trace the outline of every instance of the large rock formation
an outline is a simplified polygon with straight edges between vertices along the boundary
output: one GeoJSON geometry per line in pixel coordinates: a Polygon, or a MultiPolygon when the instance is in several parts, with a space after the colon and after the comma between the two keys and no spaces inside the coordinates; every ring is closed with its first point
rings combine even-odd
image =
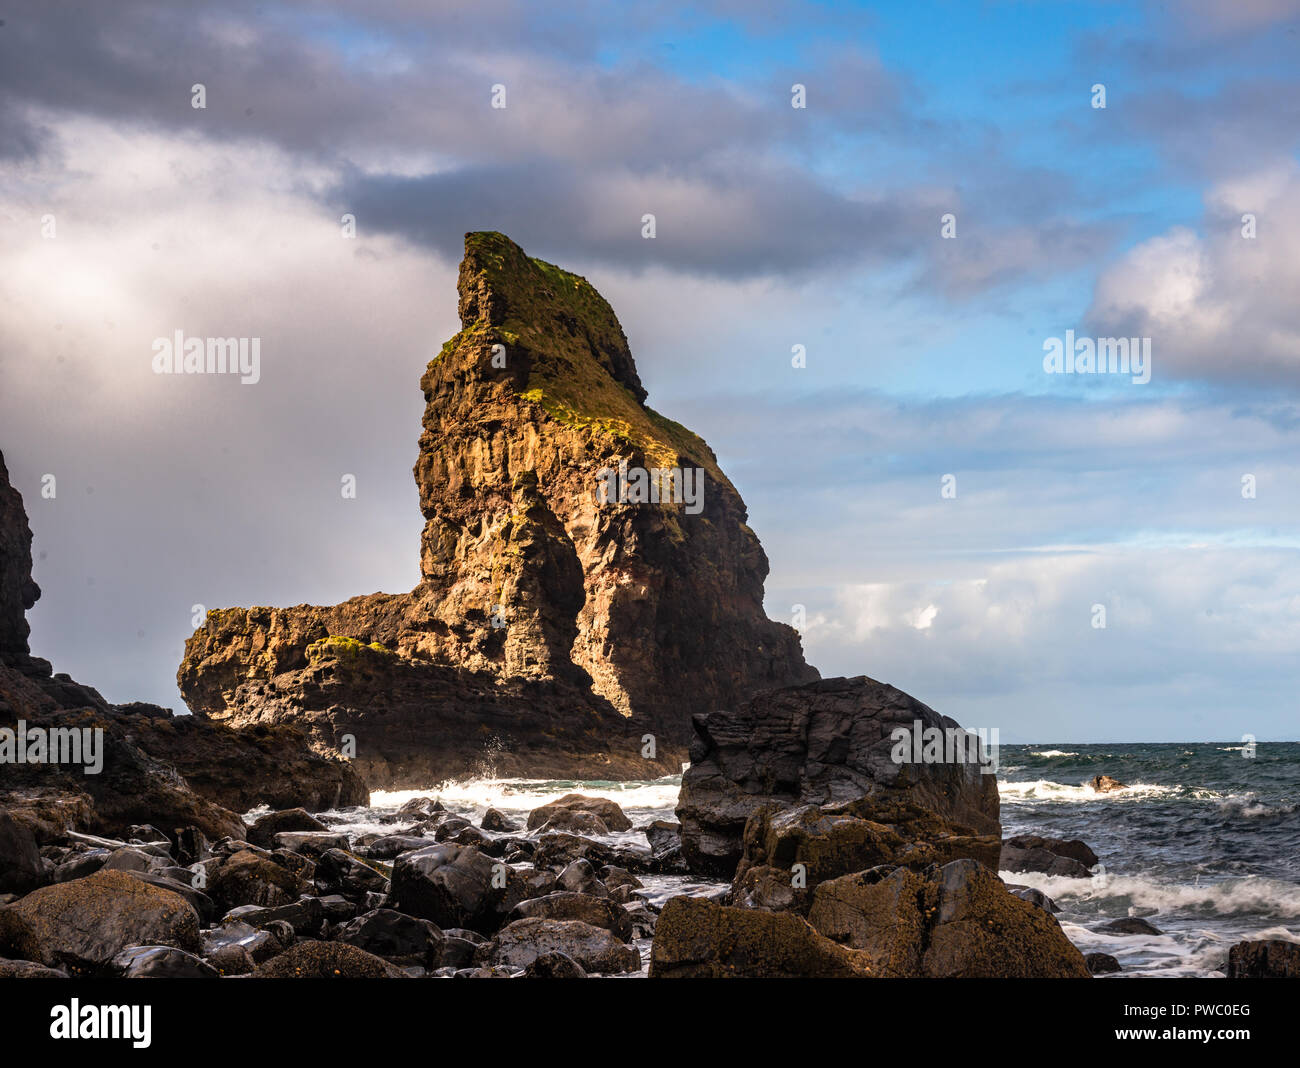
{"type": "Polygon", "coordinates": [[[244,834],[244,825],[236,814],[262,802],[279,805],[303,804],[314,808],[366,803],[369,792],[353,767],[310,751],[301,732],[292,726],[245,732],[199,717],[175,717],[167,710],[148,705],[111,706],[97,691],[53,670],[48,661],[30,655],[25,612],[40,594],[31,577],[31,533],[20,495],[11,486],[0,455],[0,635],[0,724],[10,745],[58,730],[76,731],[83,742],[86,730],[102,732],[101,768],[88,774],[85,763],[5,760],[0,766],[0,807],[39,841],[54,837],[68,827],[108,834],[122,833],[135,824],[153,823],[169,833],[192,826],[212,838],[244,834]]]}
{"type": "Polygon", "coordinates": [[[946,857],[968,856],[995,866],[1000,838],[999,807],[995,776],[971,761],[928,762],[896,759],[895,729],[960,731],[957,724],[895,688],[865,677],[832,679],[761,693],[735,708],[696,716],[696,733],[677,808],[685,859],[693,871],[717,878],[731,878],[749,848],[746,864],[809,862],[814,855],[839,855],[823,878],[898,860],[891,842],[931,841],[946,857]],[[857,857],[845,855],[849,843],[856,843],[857,857]]]}
{"type": "Polygon", "coordinates": [[[29,651],[28,643],[29,627],[24,613],[33,606],[40,595],[40,589],[32,578],[31,533],[19,493],[10,485],[8,471],[0,454],[0,660],[26,657],[29,651]]]}
{"type": "Polygon", "coordinates": [[[746,519],[745,505],[702,439],[648,407],[628,344],[612,309],[586,280],[529,256],[500,233],[469,233],[459,279],[460,331],[430,364],[421,382],[427,404],[415,472],[425,524],[421,549],[421,582],[410,594],[362,596],[337,606],[214,611],[189,642],[177,679],[190,707],[236,723],[294,720],[307,725],[321,749],[336,749],[343,734],[355,737],[357,762],[373,785],[420,785],[491,763],[502,774],[636,777],[677,771],[694,713],[735,705],[756,690],[814,679],[793,629],[766,619],[761,604],[767,560],[746,519]],[[699,472],[701,505],[599,498],[602,470],[699,472]],[[640,755],[644,733],[657,735],[656,760],[640,755]]]}

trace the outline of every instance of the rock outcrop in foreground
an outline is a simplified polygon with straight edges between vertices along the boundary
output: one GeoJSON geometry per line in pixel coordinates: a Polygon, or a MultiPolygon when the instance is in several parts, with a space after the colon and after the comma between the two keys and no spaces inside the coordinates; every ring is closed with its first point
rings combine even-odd
{"type": "Polygon", "coordinates": [[[236,814],[262,803],[283,806],[301,804],[317,808],[368,802],[368,790],[352,766],[312,753],[303,734],[291,725],[245,732],[195,716],[174,717],[169,711],[150,705],[111,705],[94,689],[53,671],[49,662],[30,654],[25,614],[41,593],[31,577],[31,533],[20,494],[10,486],[7,468],[0,458],[0,728],[12,732],[12,742],[50,736],[51,731],[102,732],[98,771],[87,775],[84,763],[15,760],[12,754],[0,764],[0,867],[6,868],[0,892],[31,888],[43,880],[41,865],[30,863],[36,844],[57,837],[68,828],[111,834],[124,833],[134,825],[153,823],[170,835],[188,827],[210,837],[242,836],[244,825],[236,814]]]}
{"type": "Polygon", "coordinates": [[[847,861],[861,866],[831,873],[833,851],[842,843],[874,841],[876,850],[889,849],[889,842],[946,841],[952,857],[970,856],[996,868],[1000,841],[999,804],[995,778],[972,761],[943,763],[895,761],[895,729],[959,729],[959,725],[893,687],[865,677],[831,679],[759,694],[740,706],[695,717],[696,734],[676,811],[682,826],[682,851],[693,872],[725,880],[758,863],[787,864],[820,856],[828,878],[890,860],[884,853],[869,857],[858,844],[847,861]]]}
{"type": "Polygon", "coordinates": [[[215,610],[188,642],[177,680],[190,708],[235,724],[294,722],[304,725],[322,751],[337,751],[346,735],[355,739],[355,761],[372,786],[419,786],[491,765],[500,774],[624,779],[676,772],[690,736],[691,715],[740,703],[757,690],[816,679],[793,629],[765,618],[761,600],[768,564],[740,498],[703,439],[649,408],[626,338],[610,306],[586,280],[528,255],[500,233],[471,233],[459,277],[460,331],[430,364],[421,382],[427,404],[415,473],[424,517],[420,583],[410,594],[361,596],[337,606],[215,610]],[[601,472],[676,471],[674,484],[656,480],[657,501],[622,500],[601,472]],[[644,734],[656,735],[655,758],[642,756],[644,734]]]}

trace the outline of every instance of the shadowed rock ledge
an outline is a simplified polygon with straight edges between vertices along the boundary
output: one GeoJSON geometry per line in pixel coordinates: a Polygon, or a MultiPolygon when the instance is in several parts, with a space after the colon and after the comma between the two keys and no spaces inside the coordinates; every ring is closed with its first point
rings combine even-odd
{"type": "Polygon", "coordinates": [[[410,594],[362,596],[336,606],[215,610],[188,642],[177,680],[190,708],[235,724],[295,722],[304,725],[321,751],[337,751],[355,738],[355,761],[372,786],[417,786],[491,765],[499,774],[629,778],[676,773],[685,754],[692,714],[739,703],[757,690],[816,679],[793,629],[765,618],[761,603],[768,563],[737,492],[702,439],[649,407],[626,338],[610,306],[585,279],[529,256],[501,233],[470,233],[459,275],[460,332],[445,344],[420,381],[427,404],[415,472],[425,524],[421,545],[421,582],[410,594]],[[703,474],[702,510],[678,502],[600,503],[599,472],[626,463],[629,469],[693,469],[703,474]],[[642,736],[656,735],[655,757],[642,756],[642,736]]]}

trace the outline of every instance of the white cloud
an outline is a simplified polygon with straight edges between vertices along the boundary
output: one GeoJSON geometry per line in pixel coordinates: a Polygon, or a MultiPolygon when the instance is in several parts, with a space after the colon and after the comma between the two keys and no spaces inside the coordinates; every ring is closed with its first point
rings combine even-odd
{"type": "Polygon", "coordinates": [[[1300,165],[1290,162],[1215,186],[1206,196],[1206,215],[1201,234],[1181,226],[1139,244],[1099,277],[1089,317],[1099,335],[1152,337],[1153,378],[1200,378],[1223,382],[1259,384],[1300,382],[1300,259],[1294,252],[1300,244],[1300,165]],[[1254,215],[1256,238],[1242,236],[1245,215],[1254,215]]]}

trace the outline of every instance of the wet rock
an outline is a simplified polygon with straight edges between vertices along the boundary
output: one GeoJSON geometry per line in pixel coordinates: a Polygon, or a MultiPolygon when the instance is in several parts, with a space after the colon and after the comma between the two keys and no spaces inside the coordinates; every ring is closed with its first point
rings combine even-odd
{"type": "Polygon", "coordinates": [[[275,847],[275,836],[282,832],[328,831],[327,827],[304,809],[300,807],[270,812],[261,816],[249,827],[247,837],[250,843],[269,849],[275,847]]]}
{"type": "Polygon", "coordinates": [[[1096,930],[1108,933],[1128,935],[1162,935],[1161,931],[1147,920],[1135,916],[1131,916],[1114,920],[1098,926],[1096,930]]]}
{"type": "Polygon", "coordinates": [[[914,721],[928,729],[960,731],[957,724],[895,688],[865,677],[834,679],[760,693],[732,710],[696,715],[690,766],[684,774],[676,813],[681,823],[683,852],[692,872],[730,880],[741,858],[746,824],[753,813],[764,808],[828,807],[856,801],[858,817],[889,825],[899,805],[931,814],[930,824],[952,837],[1000,837],[996,776],[981,774],[979,764],[968,762],[934,763],[910,762],[910,746],[896,763],[898,744],[890,735],[897,728],[912,734],[914,721]]]}
{"type": "Polygon", "coordinates": [[[537,833],[542,834],[557,832],[570,833],[582,835],[595,835],[604,836],[610,834],[610,829],[596,814],[577,810],[561,810],[555,811],[547,821],[539,827],[537,833]]]}
{"type": "Polygon", "coordinates": [[[18,960],[0,959],[0,979],[23,978],[68,978],[68,973],[60,969],[50,968],[35,962],[26,960],[18,960]]]}
{"type": "Polygon", "coordinates": [[[518,873],[501,862],[493,860],[473,847],[441,844],[399,856],[394,865],[390,892],[400,910],[432,921],[441,927],[467,927],[486,933],[496,930],[513,907],[528,896],[524,880],[518,873]]]}
{"type": "Polygon", "coordinates": [[[76,881],[39,888],[0,912],[0,943],[19,940],[37,955],[17,954],[50,965],[63,965],[78,971],[96,971],[126,947],[142,945],[168,945],[196,953],[200,948],[198,916],[186,900],[179,895],[148,884],[124,872],[98,872],[76,881]]]}
{"type": "Polygon", "coordinates": [[[293,903],[272,907],[253,905],[240,906],[230,910],[222,919],[222,924],[243,923],[256,928],[266,928],[277,922],[287,922],[296,934],[313,934],[319,931],[325,915],[320,899],[305,894],[293,903]]]}
{"type": "Polygon", "coordinates": [[[318,832],[298,832],[280,832],[274,836],[274,846],[278,849],[283,849],[309,857],[316,857],[332,849],[349,849],[349,839],[345,833],[328,831],[318,832]]]}
{"type": "Polygon", "coordinates": [[[1006,884],[1009,891],[1018,898],[1036,906],[1051,914],[1057,913],[1061,910],[1048,895],[1036,889],[1015,884],[1006,884]]]}
{"type": "Polygon", "coordinates": [[[603,928],[612,932],[625,943],[633,938],[633,926],[628,911],[620,905],[605,898],[567,891],[562,891],[520,902],[510,913],[507,922],[527,918],[536,918],[556,920],[579,920],[593,926],[603,928]]]}
{"type": "Polygon", "coordinates": [[[254,978],[407,978],[406,973],[400,968],[372,954],[349,944],[336,942],[304,941],[291,947],[269,961],[258,966],[253,973],[254,978]]]}
{"type": "Polygon", "coordinates": [[[1121,966],[1116,958],[1109,954],[1098,952],[1092,952],[1084,956],[1085,965],[1090,973],[1094,975],[1103,974],[1112,974],[1122,971],[1121,966]]]}
{"type": "Polygon", "coordinates": [[[370,893],[382,894],[387,892],[389,885],[389,877],[375,865],[343,850],[329,850],[318,859],[314,879],[317,889],[323,894],[340,894],[349,898],[363,898],[370,893]]]}
{"type": "Polygon", "coordinates": [[[650,978],[852,978],[868,976],[870,960],[865,955],[846,948],[819,934],[805,919],[793,913],[726,907],[704,899],[683,896],[669,899],[660,915],[651,952],[650,978]]]}
{"type": "Polygon", "coordinates": [[[319,898],[320,904],[326,919],[332,923],[341,923],[356,917],[358,910],[357,905],[341,895],[326,895],[319,898]]]}
{"type": "Polygon", "coordinates": [[[441,966],[445,939],[441,930],[432,922],[389,909],[380,909],[365,914],[341,926],[336,933],[336,940],[355,946],[400,966],[415,965],[429,969],[441,966]]]}
{"type": "Polygon", "coordinates": [[[376,839],[365,846],[364,855],[371,860],[392,860],[402,853],[425,848],[434,843],[431,839],[420,836],[406,835],[388,835],[376,839]]]}
{"type": "Polygon", "coordinates": [[[173,947],[163,946],[136,946],[125,949],[113,957],[109,965],[109,970],[113,975],[123,978],[219,978],[219,973],[216,968],[194,955],[173,947]]]}
{"type": "Polygon", "coordinates": [[[209,878],[207,892],[219,908],[227,910],[242,905],[256,905],[264,907],[274,907],[293,903],[305,887],[296,875],[267,857],[246,849],[238,851],[223,862],[209,878]]]}
{"type": "Polygon", "coordinates": [[[595,864],[604,865],[616,862],[617,855],[615,851],[599,843],[583,837],[565,833],[547,833],[539,839],[534,855],[535,864],[540,867],[563,866],[576,859],[586,859],[595,864]]]}
{"type": "Polygon", "coordinates": [[[253,956],[245,946],[236,944],[222,946],[204,956],[206,960],[221,976],[238,976],[251,974],[256,965],[253,956]]]}
{"type": "Polygon", "coordinates": [[[682,849],[681,834],[681,824],[673,821],[657,820],[646,827],[645,832],[651,848],[651,854],[647,867],[654,872],[664,874],[684,874],[690,870],[682,849]]]}
{"type": "Polygon", "coordinates": [[[554,920],[539,918],[526,918],[513,921],[499,931],[482,951],[492,964],[525,968],[540,956],[554,952],[563,953],[589,973],[621,973],[640,969],[640,956],[635,946],[627,945],[611,931],[576,920],[554,920]]]}
{"type": "Polygon", "coordinates": [[[529,978],[562,979],[587,978],[587,974],[582,967],[565,954],[560,952],[548,952],[537,957],[524,968],[524,977],[529,978]]]}
{"type": "Polygon", "coordinates": [[[559,875],[557,881],[557,888],[577,893],[601,897],[609,895],[606,886],[600,881],[591,862],[580,857],[568,864],[559,875]]]}
{"type": "Polygon", "coordinates": [[[397,815],[403,817],[421,817],[428,818],[444,812],[445,808],[438,799],[423,796],[408,800],[398,808],[397,815]]]}
{"type": "Polygon", "coordinates": [[[1230,948],[1225,972],[1226,978],[1300,978],[1300,944],[1280,939],[1241,941],[1230,948]]]}
{"type": "Polygon", "coordinates": [[[867,956],[873,976],[951,978],[1064,978],[1089,976],[1082,955],[1065,937],[1056,921],[1042,910],[1013,896],[993,872],[972,860],[962,859],[920,871],[882,867],[820,883],[815,892],[808,920],[822,934],[867,956]]]}
{"type": "Polygon", "coordinates": [[[185,882],[167,876],[157,872],[133,872],[127,873],[148,884],[177,894],[182,897],[194,908],[202,926],[210,924],[217,914],[217,907],[209,896],[193,886],[192,881],[188,881],[189,873],[185,882]]]}
{"type": "Polygon", "coordinates": [[[586,813],[598,818],[609,831],[623,831],[632,829],[632,823],[614,800],[571,793],[530,811],[527,818],[527,829],[531,831],[540,827],[564,813],[586,813]]]}
{"type": "Polygon", "coordinates": [[[1078,840],[1067,841],[1039,836],[1017,836],[1003,842],[996,866],[998,870],[1012,872],[1034,872],[1063,877],[1086,878],[1091,874],[1089,869],[1099,862],[1090,848],[1078,840]]]}
{"type": "Polygon", "coordinates": [[[76,854],[56,867],[51,876],[51,882],[60,883],[83,877],[101,869],[111,854],[108,849],[90,849],[82,853],[76,854]]]}
{"type": "Polygon", "coordinates": [[[1099,863],[1099,859],[1093,850],[1083,841],[1076,839],[1069,840],[1035,835],[1019,835],[1006,840],[1003,848],[1009,845],[1021,849],[1044,849],[1056,855],[1076,860],[1084,866],[1090,868],[1099,863]]]}
{"type": "Polygon", "coordinates": [[[218,968],[217,958],[238,960],[242,959],[236,953],[232,959],[225,955],[234,948],[243,950],[254,964],[263,962],[278,954],[285,946],[272,931],[253,927],[243,922],[234,921],[202,932],[203,955],[218,968]]]}
{"type": "Polygon", "coordinates": [[[1127,789],[1127,785],[1107,775],[1099,775],[1092,778],[1087,784],[1092,789],[1098,793],[1107,793],[1127,789]]]}
{"type": "Polygon", "coordinates": [[[36,839],[29,825],[15,818],[7,811],[0,809],[0,892],[24,894],[45,882],[45,873],[36,839]]]}
{"type": "Polygon", "coordinates": [[[779,885],[784,882],[794,891],[792,905],[805,904],[809,893],[821,882],[881,865],[901,865],[916,869],[969,857],[994,864],[998,854],[999,840],[993,836],[955,835],[941,817],[899,798],[886,803],[863,799],[834,806],[762,807],[749,816],[742,838],[742,855],[737,868],[733,898],[739,904],[746,896],[756,903],[760,897],[769,902],[761,907],[774,907],[777,896],[786,897],[779,885]],[[747,882],[746,877],[752,867],[763,867],[767,874],[747,882]]]}
{"type": "Polygon", "coordinates": [[[518,823],[510,819],[495,808],[488,808],[480,822],[481,829],[485,831],[500,832],[511,832],[519,829],[518,823]]]}

